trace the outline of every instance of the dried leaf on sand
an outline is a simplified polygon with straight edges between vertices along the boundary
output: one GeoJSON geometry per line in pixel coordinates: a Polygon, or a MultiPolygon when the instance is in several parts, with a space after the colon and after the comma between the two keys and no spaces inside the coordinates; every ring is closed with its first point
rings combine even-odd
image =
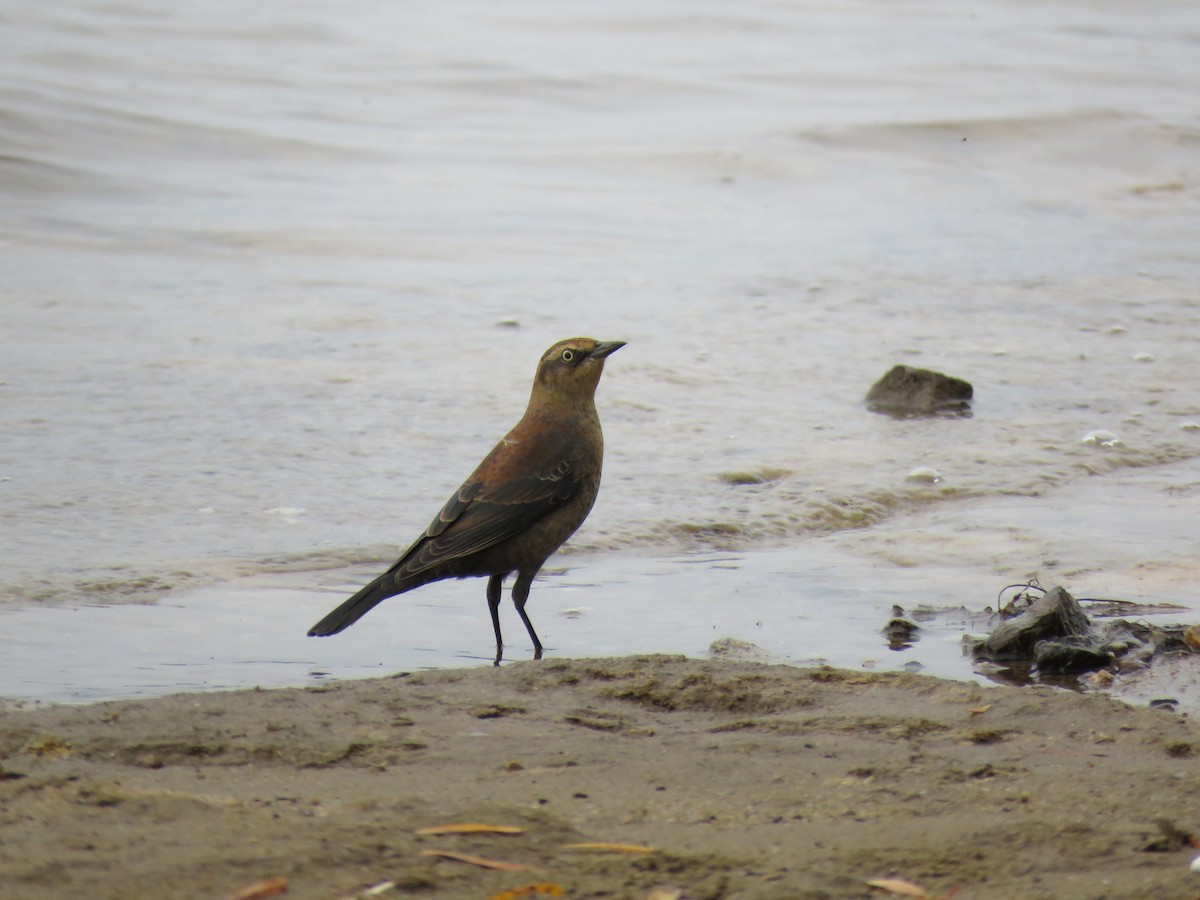
{"type": "Polygon", "coordinates": [[[516,900],[533,895],[553,896],[557,897],[564,896],[565,890],[561,885],[554,883],[533,883],[490,896],[487,900],[516,900]]]}
{"type": "Polygon", "coordinates": [[[414,834],[427,836],[434,835],[461,834],[502,834],[511,835],[524,833],[525,829],[516,826],[496,825],[481,823],[455,823],[446,825],[426,827],[416,830],[414,834]]]}
{"type": "Polygon", "coordinates": [[[449,859],[491,869],[507,871],[543,871],[537,867],[523,864],[491,859],[447,850],[431,849],[421,851],[416,855],[424,857],[436,857],[449,859]]]}
{"type": "Polygon", "coordinates": [[[284,876],[274,876],[249,885],[231,896],[229,900],[259,900],[280,895],[288,891],[288,878],[284,876]]]}
{"type": "Polygon", "coordinates": [[[886,879],[872,879],[865,882],[868,886],[886,891],[893,894],[921,898],[930,898],[929,894],[925,889],[914,883],[900,878],[890,878],[886,879]]]}
{"type": "Polygon", "coordinates": [[[651,853],[655,852],[654,848],[638,845],[603,842],[581,842],[563,845],[563,849],[574,850],[581,850],[603,852],[632,853],[651,853]]]}

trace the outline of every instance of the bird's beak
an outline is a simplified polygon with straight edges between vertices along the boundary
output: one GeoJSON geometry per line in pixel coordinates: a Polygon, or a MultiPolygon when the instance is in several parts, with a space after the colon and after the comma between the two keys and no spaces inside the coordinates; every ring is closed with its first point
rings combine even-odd
{"type": "Polygon", "coordinates": [[[601,359],[611,354],[627,344],[623,341],[605,341],[603,342],[598,342],[593,350],[590,354],[592,358],[601,359]]]}

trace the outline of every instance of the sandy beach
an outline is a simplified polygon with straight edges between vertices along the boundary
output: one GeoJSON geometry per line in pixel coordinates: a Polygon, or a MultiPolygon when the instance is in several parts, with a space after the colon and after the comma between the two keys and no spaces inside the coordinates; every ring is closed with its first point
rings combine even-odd
{"type": "Polygon", "coordinates": [[[870,879],[900,878],[940,898],[1194,898],[1200,890],[1187,833],[1200,829],[1193,798],[1200,734],[1187,716],[1061,690],[990,687],[918,676],[646,656],[609,659],[540,661],[340,682],[312,688],[178,695],[149,700],[32,708],[9,704],[0,715],[0,879],[5,897],[228,897],[264,879],[286,879],[288,898],[350,898],[379,885],[377,896],[461,898],[537,896],[557,884],[568,897],[817,898],[870,896],[870,879]],[[466,823],[508,826],[519,833],[417,834],[420,829],[466,823]],[[491,868],[429,852],[464,854],[515,868],[491,868]]]}

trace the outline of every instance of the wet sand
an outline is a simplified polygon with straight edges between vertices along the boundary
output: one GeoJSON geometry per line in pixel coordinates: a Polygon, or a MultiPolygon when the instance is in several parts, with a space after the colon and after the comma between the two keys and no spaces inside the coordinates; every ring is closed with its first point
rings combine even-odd
{"type": "Polygon", "coordinates": [[[906,674],[880,674],[655,656],[533,662],[333,683],[309,688],[178,695],[148,700],[0,711],[0,882],[7,897],[225,897],[263,878],[286,877],[294,898],[348,897],[387,880],[396,885],[377,895],[481,899],[535,883],[560,884],[571,897],[646,898],[657,888],[679,889],[689,898],[854,897],[868,895],[867,879],[898,877],[958,898],[1194,898],[1200,879],[1187,868],[1197,849],[1165,839],[1156,819],[1200,831],[1193,797],[1200,733],[1187,716],[1059,690],[988,687],[906,674]],[[520,834],[419,836],[420,828],[466,822],[516,826],[520,834]],[[424,854],[443,849],[534,868],[506,872],[424,854]],[[568,848],[582,841],[651,847],[651,852],[568,848]]]}

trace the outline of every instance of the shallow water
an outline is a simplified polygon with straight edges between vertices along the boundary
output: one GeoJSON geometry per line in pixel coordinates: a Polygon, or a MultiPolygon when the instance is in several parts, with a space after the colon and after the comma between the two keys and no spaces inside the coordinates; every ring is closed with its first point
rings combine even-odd
{"type": "MultiPolygon", "coordinates": [[[[1104,546],[1107,566],[1093,571],[1073,568],[1077,560],[1095,558],[1097,543],[1082,550],[1076,537],[1085,522],[1103,520],[1103,508],[1139,495],[1139,472],[1101,489],[1088,481],[1061,491],[1055,503],[1038,510],[1022,499],[926,511],[871,529],[820,537],[782,548],[651,556],[633,552],[563,553],[536,582],[528,609],[550,657],[675,653],[710,656],[710,646],[727,638],[755,645],[751,657],[798,665],[831,665],[880,671],[902,670],[989,683],[1014,681],[1007,672],[978,669],[964,651],[963,636],[986,631],[1001,588],[1031,576],[1018,568],[1032,554],[1041,558],[1047,585],[1068,579],[1081,597],[1148,598],[1182,607],[1148,618],[1164,624],[1200,621],[1195,588],[1198,564],[1175,557],[1194,537],[1189,503],[1167,500],[1152,529],[1130,519],[1095,531],[1089,539],[1104,546]],[[903,603],[921,628],[910,644],[892,647],[883,631],[894,603],[903,603]],[[1016,512],[1030,516],[1021,528],[1011,527],[1016,512]]],[[[386,602],[358,625],[330,639],[308,639],[304,632],[318,617],[375,574],[374,567],[263,574],[170,595],[154,605],[33,606],[0,613],[7,648],[0,662],[3,696],[20,700],[73,702],[249,686],[293,686],[426,668],[491,665],[492,637],[480,580],[443,582],[386,602]]],[[[1172,696],[1183,710],[1200,712],[1200,687],[1185,665],[1169,678],[1141,676],[1119,679],[1112,691],[1138,702],[1172,696]]],[[[533,650],[508,602],[501,606],[507,661],[529,659],[533,650]]]]}
{"type": "MultiPolygon", "coordinates": [[[[269,625],[289,602],[261,575],[281,570],[303,596],[332,577],[346,591],[409,541],[522,409],[537,354],[571,333],[630,342],[609,364],[598,398],[609,448],[601,500],[573,546],[636,582],[689,557],[796,555],[801,573],[848,546],[863,566],[841,569],[846,584],[875,567],[919,569],[913,584],[951,584],[964,567],[985,574],[961,601],[978,608],[1003,584],[1039,573],[1100,594],[1180,600],[1199,556],[1200,414],[1200,196],[1195,179],[1200,9],[1190,4],[788,4],[489,5],[470,1],[416,11],[384,4],[335,5],[321,0],[249,9],[219,0],[174,7],[17,1],[5,10],[10,49],[0,56],[4,372],[0,377],[0,595],[5,608],[0,695],[24,695],[10,662],[38,645],[77,661],[97,633],[105,638],[87,667],[59,678],[64,697],[122,679],[109,641],[131,629],[224,633],[235,608],[264,605],[254,657],[326,665],[308,648],[283,654],[269,625]],[[970,379],[977,398],[971,419],[889,420],[861,407],[867,387],[897,361],[970,379]],[[1030,522],[1053,521],[1077,490],[1099,499],[1063,533],[1028,540],[1030,522]],[[61,609],[96,603],[74,642],[59,640],[61,609]],[[1117,447],[1081,443],[1096,428],[1118,435],[1117,447]],[[936,485],[906,479],[919,466],[942,474],[936,485]]],[[[575,622],[612,635],[612,652],[708,646],[596,612],[575,622]]],[[[916,605],[897,579],[882,579],[860,621],[873,623],[893,604],[916,605]]],[[[213,668],[180,672],[177,687],[258,682],[213,668]]],[[[448,646],[433,630],[420,641],[443,662],[480,649],[448,646]]],[[[667,602],[675,622],[690,615],[682,587],[667,602]]],[[[756,594],[786,594],[792,582],[781,575],[756,594]]],[[[474,622],[478,584],[463,588],[474,622]]]]}

